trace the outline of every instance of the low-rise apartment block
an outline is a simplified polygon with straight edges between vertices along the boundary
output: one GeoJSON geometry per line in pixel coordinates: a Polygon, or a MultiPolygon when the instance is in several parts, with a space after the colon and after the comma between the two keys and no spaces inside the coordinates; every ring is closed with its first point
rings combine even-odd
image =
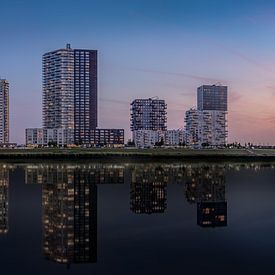
{"type": "MultiPolygon", "coordinates": [[[[73,145],[74,143],[73,138],[72,140],[73,134],[73,130],[61,128],[48,129],[44,128],[27,128],[26,131],[26,146],[34,146],[41,147],[45,146],[54,145],[61,147],[67,145],[73,145]]],[[[94,146],[119,147],[124,145],[124,129],[92,129],[90,133],[90,142],[88,143],[86,142],[82,144],[80,143],[75,145],[84,145],[94,147],[94,146]]]]}
{"type": "Polygon", "coordinates": [[[124,129],[93,129],[91,130],[90,131],[90,145],[93,146],[99,146],[104,147],[102,146],[111,147],[120,147],[124,146],[124,129]]]}
{"type": "Polygon", "coordinates": [[[62,146],[74,144],[72,139],[73,135],[73,130],[71,129],[57,128],[52,129],[42,128],[29,128],[27,129],[26,130],[26,145],[29,146],[38,146],[36,147],[54,145],[58,146],[62,146]]]}
{"type": "Polygon", "coordinates": [[[185,134],[183,129],[172,129],[174,130],[169,130],[165,131],[165,133],[164,144],[167,146],[180,146],[185,144],[185,134]]]}
{"type": "Polygon", "coordinates": [[[163,131],[143,130],[135,130],[137,131],[133,131],[133,137],[135,144],[136,147],[139,148],[150,148],[155,146],[156,144],[157,143],[163,141],[164,144],[164,140],[165,132],[163,131]]]}

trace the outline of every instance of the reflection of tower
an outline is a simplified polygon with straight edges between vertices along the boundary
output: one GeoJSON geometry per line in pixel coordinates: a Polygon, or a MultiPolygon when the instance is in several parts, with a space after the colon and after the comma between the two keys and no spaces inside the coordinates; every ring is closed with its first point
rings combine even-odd
{"type": "Polygon", "coordinates": [[[198,168],[192,168],[191,172],[188,178],[186,192],[187,200],[192,203],[193,202],[197,202],[197,224],[202,227],[206,227],[227,226],[227,203],[225,199],[225,168],[218,166],[203,166],[198,168]]]}
{"type": "Polygon", "coordinates": [[[9,170],[7,166],[5,165],[1,165],[0,168],[0,234],[6,234],[8,231],[8,198],[9,180],[9,170]]]}
{"type": "Polygon", "coordinates": [[[163,213],[166,208],[167,190],[166,192],[167,184],[167,177],[164,172],[163,168],[159,166],[157,167],[152,166],[148,165],[149,166],[144,166],[135,168],[132,173],[131,190],[131,209],[134,213],[141,214],[163,213]]]}
{"type": "Polygon", "coordinates": [[[95,166],[89,167],[89,173],[90,181],[95,184],[124,184],[124,169],[126,169],[122,166],[116,165],[104,165],[102,166],[95,166]]]}
{"type": "Polygon", "coordinates": [[[203,202],[197,203],[197,223],[199,226],[206,227],[208,227],[227,226],[227,202],[225,201],[221,201],[217,202],[203,202]]]}
{"type": "Polygon", "coordinates": [[[89,182],[95,184],[124,184],[124,173],[125,167],[122,165],[116,165],[108,164],[100,165],[96,164],[84,165],[58,165],[42,164],[40,165],[27,165],[25,168],[25,180],[26,184],[45,184],[49,183],[56,182],[56,169],[80,169],[84,173],[89,173],[89,182]]]}
{"type": "Polygon", "coordinates": [[[63,168],[51,172],[51,183],[42,184],[43,202],[43,248],[45,256],[49,259],[61,263],[75,263],[96,262],[97,258],[97,186],[90,183],[88,174],[78,169],[63,168]]]}

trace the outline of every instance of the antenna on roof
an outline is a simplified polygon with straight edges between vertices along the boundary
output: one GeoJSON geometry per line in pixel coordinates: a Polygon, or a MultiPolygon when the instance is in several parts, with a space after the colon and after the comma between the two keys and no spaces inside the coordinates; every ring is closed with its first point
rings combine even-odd
{"type": "Polygon", "coordinates": [[[66,45],[66,49],[71,49],[71,46],[68,42],[66,45]]]}

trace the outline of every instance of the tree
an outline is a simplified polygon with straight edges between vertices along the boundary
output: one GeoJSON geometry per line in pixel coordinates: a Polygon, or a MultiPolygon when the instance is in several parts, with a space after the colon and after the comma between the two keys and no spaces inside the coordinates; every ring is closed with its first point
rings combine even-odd
{"type": "Polygon", "coordinates": [[[51,139],[48,143],[48,146],[51,147],[57,147],[57,142],[52,140],[51,139]]]}
{"type": "Polygon", "coordinates": [[[206,143],[202,143],[201,145],[203,148],[208,147],[209,147],[209,143],[205,142],[206,143]]]}
{"type": "Polygon", "coordinates": [[[155,143],[155,146],[160,147],[164,145],[164,141],[162,137],[161,140],[155,143]]]}
{"type": "Polygon", "coordinates": [[[132,147],[136,145],[135,144],[133,141],[129,140],[128,139],[127,145],[128,147],[132,147]]]}

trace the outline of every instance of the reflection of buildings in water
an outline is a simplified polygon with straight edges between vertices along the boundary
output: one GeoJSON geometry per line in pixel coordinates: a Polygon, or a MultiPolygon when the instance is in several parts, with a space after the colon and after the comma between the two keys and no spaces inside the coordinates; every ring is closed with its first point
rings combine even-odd
{"type": "Polygon", "coordinates": [[[9,167],[6,165],[0,165],[0,234],[7,234],[9,229],[8,222],[8,210],[9,204],[8,200],[9,190],[9,167]]]}
{"type": "Polygon", "coordinates": [[[201,202],[197,203],[197,223],[199,226],[206,227],[210,227],[227,226],[227,202],[225,201],[222,201],[218,202],[201,202]]]}
{"type": "Polygon", "coordinates": [[[134,213],[138,214],[142,214],[163,213],[167,206],[167,182],[168,180],[164,170],[161,166],[143,165],[145,166],[135,166],[132,172],[131,191],[131,209],[134,213]]]}
{"type": "Polygon", "coordinates": [[[46,257],[51,260],[62,263],[73,263],[96,262],[97,258],[97,184],[124,184],[124,166],[113,164],[91,164],[87,165],[83,164],[33,164],[25,166],[25,182],[28,184],[42,184],[43,202],[43,230],[44,234],[43,239],[43,249],[46,257]]]}
{"type": "Polygon", "coordinates": [[[84,173],[77,169],[67,169],[52,171],[51,172],[55,180],[42,185],[43,207],[43,249],[45,257],[56,262],[69,264],[74,263],[96,262],[97,258],[97,186],[92,184],[88,173],[84,173]]]}
{"type": "Polygon", "coordinates": [[[214,165],[212,166],[204,166],[197,168],[192,169],[186,182],[186,194],[187,200],[191,203],[197,203],[197,224],[202,227],[206,227],[227,226],[227,203],[225,199],[225,166],[220,166],[214,165]]]}
{"type": "Polygon", "coordinates": [[[124,170],[125,170],[124,166],[108,165],[104,165],[95,169],[89,169],[89,171],[90,177],[92,182],[96,184],[124,184],[124,170]]]}
{"type": "Polygon", "coordinates": [[[124,179],[125,165],[107,164],[34,164],[25,166],[25,180],[26,184],[42,184],[43,204],[43,250],[47,259],[66,264],[75,263],[96,262],[97,258],[97,184],[124,184],[124,179]]]}
{"type": "Polygon", "coordinates": [[[82,172],[88,174],[91,182],[98,184],[124,184],[124,172],[125,168],[123,165],[103,164],[93,164],[89,165],[79,164],[78,165],[62,164],[34,164],[32,165],[27,165],[25,168],[25,180],[26,184],[45,184],[54,182],[57,180],[57,176],[56,171],[73,170],[77,169],[82,172]]]}
{"type": "Polygon", "coordinates": [[[225,168],[218,166],[203,166],[198,168],[194,168],[190,170],[186,180],[186,197],[188,202],[192,203],[204,201],[206,202],[225,201],[225,168]]]}

